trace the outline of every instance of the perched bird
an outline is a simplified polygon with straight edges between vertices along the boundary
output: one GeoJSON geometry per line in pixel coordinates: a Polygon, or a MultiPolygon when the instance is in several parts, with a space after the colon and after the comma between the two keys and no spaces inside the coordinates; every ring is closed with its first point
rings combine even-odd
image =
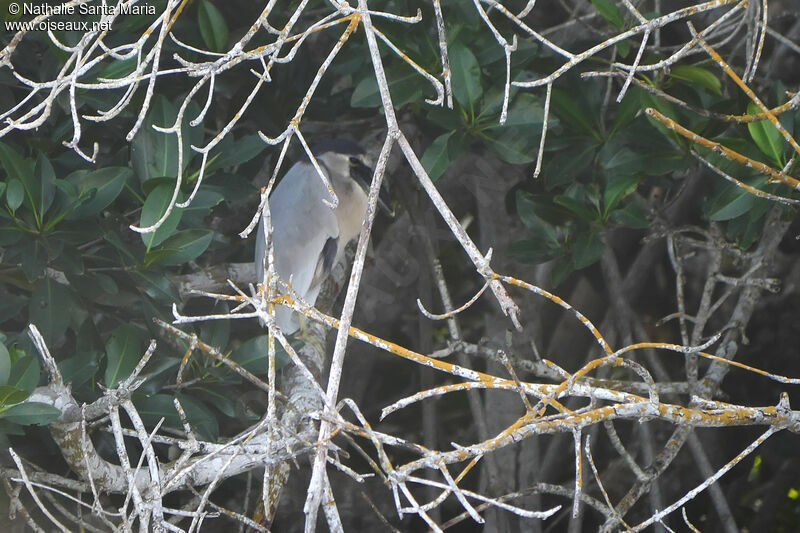
{"type": "MultiPolygon", "coordinates": [[[[314,304],[324,281],[338,262],[343,260],[346,245],[359,234],[368,203],[367,194],[372,172],[363,150],[351,140],[337,139],[321,143],[312,149],[312,153],[331,184],[338,199],[338,205],[333,209],[322,200],[332,201],[328,190],[309,159],[295,163],[274,189],[269,200],[275,268],[281,279],[290,284],[294,292],[310,305],[314,304]]],[[[263,217],[258,230],[255,251],[256,283],[262,283],[268,262],[264,228],[265,221],[263,217]]],[[[299,327],[296,313],[284,306],[277,306],[275,312],[276,322],[284,334],[293,334],[299,327]]],[[[387,208],[382,199],[379,204],[387,208]]]]}

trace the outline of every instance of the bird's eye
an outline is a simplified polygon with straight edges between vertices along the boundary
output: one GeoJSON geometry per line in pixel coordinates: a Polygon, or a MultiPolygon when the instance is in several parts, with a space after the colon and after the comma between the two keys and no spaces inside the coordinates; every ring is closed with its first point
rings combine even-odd
{"type": "Polygon", "coordinates": [[[354,157],[354,156],[349,158],[350,167],[351,166],[359,166],[363,165],[363,163],[358,157],[354,157]]]}

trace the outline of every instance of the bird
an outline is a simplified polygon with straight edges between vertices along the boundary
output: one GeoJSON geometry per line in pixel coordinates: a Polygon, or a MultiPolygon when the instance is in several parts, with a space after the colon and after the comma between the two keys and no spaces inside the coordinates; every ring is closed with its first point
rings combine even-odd
{"type": "MultiPolygon", "coordinates": [[[[344,251],[348,243],[359,235],[368,204],[368,191],[372,170],[364,150],[354,141],[342,138],[322,142],[312,147],[311,152],[328,179],[338,199],[338,206],[330,207],[331,195],[309,158],[296,162],[283,177],[270,196],[269,202],[275,270],[280,278],[306,303],[313,306],[323,283],[337,263],[344,260],[344,251]]],[[[262,283],[268,262],[264,225],[266,219],[262,216],[257,234],[254,260],[257,283],[262,283]]],[[[275,320],[282,333],[290,336],[300,328],[297,314],[285,306],[275,306],[275,320]]],[[[382,209],[389,211],[385,198],[386,189],[382,188],[379,203],[382,209]]]]}

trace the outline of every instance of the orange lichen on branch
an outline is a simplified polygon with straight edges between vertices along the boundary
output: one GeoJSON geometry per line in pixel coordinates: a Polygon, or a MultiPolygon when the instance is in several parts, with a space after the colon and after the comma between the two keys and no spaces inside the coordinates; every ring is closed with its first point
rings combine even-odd
{"type": "Polygon", "coordinates": [[[773,168],[759,161],[754,160],[726,147],[719,143],[706,138],[682,126],[653,108],[646,108],[645,113],[653,118],[672,131],[717,153],[728,159],[754,169],[769,177],[770,183],[783,183],[795,189],[800,189],[800,181],[782,171],[773,168]]]}
{"type": "Polygon", "coordinates": [[[786,130],[774,114],[758,97],[725,61],[714,48],[709,45],[696,31],[690,21],[688,24],[694,38],[720,67],[749,98],[755,103],[770,122],[797,153],[800,154],[800,146],[790,133],[786,130]]]}
{"type": "Polygon", "coordinates": [[[572,312],[581,323],[591,332],[606,354],[611,354],[613,351],[610,346],[596,327],[588,318],[564,300],[556,295],[537,286],[510,276],[501,275],[495,274],[495,278],[506,283],[520,287],[544,297],[561,307],[572,312]]]}

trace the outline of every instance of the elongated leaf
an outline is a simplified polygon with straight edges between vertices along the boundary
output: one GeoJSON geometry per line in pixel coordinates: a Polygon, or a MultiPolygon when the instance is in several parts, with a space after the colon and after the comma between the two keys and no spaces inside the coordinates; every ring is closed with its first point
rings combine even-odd
{"type": "MultiPolygon", "coordinates": [[[[756,122],[752,122],[748,123],[748,129],[752,139],[754,140],[760,150],[776,164],[782,167],[782,161],[784,140],[782,134],[766,119],[756,122]]],[[[758,114],[761,110],[752,102],[748,104],[748,113],[753,114],[758,114]]]]}
{"type": "Polygon", "coordinates": [[[617,5],[615,4],[613,0],[591,0],[592,4],[603,17],[620,31],[624,28],[624,19],[621,11],[617,5]]]}
{"type": "Polygon", "coordinates": [[[608,213],[615,208],[619,203],[623,199],[635,191],[639,182],[639,178],[635,176],[617,175],[610,179],[603,193],[604,197],[604,208],[608,213]]]}
{"type": "Polygon", "coordinates": [[[650,225],[648,210],[638,202],[629,202],[623,207],[612,212],[610,218],[611,221],[630,227],[640,229],[648,228],[650,225]]]}
{"type": "Polygon", "coordinates": [[[558,245],[558,234],[554,226],[544,220],[539,214],[541,203],[537,201],[537,197],[529,192],[520,190],[516,196],[516,202],[517,212],[520,218],[527,228],[531,230],[537,238],[543,241],[548,240],[549,244],[558,245]]]}
{"type": "Polygon", "coordinates": [[[137,65],[137,59],[135,56],[126,59],[116,60],[110,63],[100,71],[97,78],[112,79],[118,79],[123,78],[133,72],[137,65]]]}
{"type": "Polygon", "coordinates": [[[16,178],[11,178],[8,183],[6,194],[6,203],[13,214],[22,204],[24,199],[24,188],[22,182],[16,178]]]}
{"type": "MultiPolygon", "coordinates": [[[[255,373],[263,372],[267,369],[268,361],[268,335],[262,335],[250,339],[244,343],[231,354],[230,359],[236,362],[248,370],[255,373]]],[[[276,368],[282,368],[288,361],[288,356],[282,348],[276,344],[276,368]]]]}
{"type": "Polygon", "coordinates": [[[535,160],[539,142],[540,129],[536,127],[525,127],[513,126],[487,130],[485,141],[488,148],[502,160],[512,164],[527,164],[535,160]]]}
{"type": "Polygon", "coordinates": [[[25,355],[19,359],[13,364],[8,381],[8,385],[12,386],[19,389],[27,391],[33,391],[38,384],[41,370],[37,358],[31,355],[25,355]]]}
{"type": "Polygon", "coordinates": [[[599,140],[602,138],[598,132],[596,125],[591,116],[591,112],[584,103],[579,101],[568,92],[559,88],[552,88],[551,101],[552,110],[557,117],[565,121],[577,129],[591,134],[594,138],[599,140]]]}
{"type": "Polygon", "coordinates": [[[177,265],[185,263],[194,259],[203,253],[207,249],[211,242],[214,233],[212,230],[195,229],[179,231],[163,242],[162,250],[170,252],[153,263],[157,262],[163,265],[177,265]]]}
{"type": "Polygon", "coordinates": [[[589,221],[595,221],[597,218],[597,213],[594,212],[583,203],[568,196],[563,195],[559,195],[554,197],[553,201],[558,204],[563,206],[579,217],[589,221]]]}
{"type": "Polygon", "coordinates": [[[143,353],[142,348],[142,340],[138,330],[130,324],[126,324],[117,328],[113,333],[106,346],[107,364],[104,379],[107,387],[112,388],[129,376],[139,361],[143,353]]]}
{"type": "MultiPolygon", "coordinates": [[[[224,352],[230,337],[231,321],[227,320],[211,320],[202,324],[200,336],[206,343],[217,348],[222,352],[224,352]]],[[[218,301],[213,309],[213,313],[219,314],[230,312],[230,305],[226,302],[222,301],[218,301]]]]}
{"type": "Polygon", "coordinates": [[[599,260],[604,250],[604,244],[600,237],[597,233],[592,232],[580,235],[573,246],[573,265],[576,270],[590,266],[599,260]]]}
{"type": "Polygon", "coordinates": [[[9,407],[0,413],[0,418],[10,422],[22,425],[45,425],[57,419],[60,415],[62,411],[51,405],[38,402],[26,402],[9,407]]]}
{"type": "MultiPolygon", "coordinates": [[[[502,125],[492,125],[490,129],[497,130],[514,126],[534,126],[539,129],[544,121],[543,103],[533,95],[525,93],[517,96],[513,101],[509,107],[506,122],[502,125]]],[[[558,118],[550,115],[549,120],[549,127],[553,128],[558,125],[558,118]]]]}
{"type": "Polygon", "coordinates": [[[454,132],[451,131],[436,138],[433,142],[426,150],[421,159],[422,164],[431,179],[435,181],[445,172],[450,162],[448,150],[448,142],[454,132]]]}
{"type": "Polygon", "coordinates": [[[110,205],[119,195],[124,187],[126,180],[131,177],[133,173],[131,169],[126,167],[108,167],[86,173],[77,172],[67,177],[68,181],[74,185],[81,197],[92,194],[91,199],[74,209],[66,218],[70,220],[84,218],[98,213],[110,205]]]}
{"type": "Polygon", "coordinates": [[[6,385],[2,385],[0,388],[0,407],[8,406],[19,403],[23,401],[30,396],[30,391],[23,390],[18,388],[6,385]]]}
{"type": "Polygon", "coordinates": [[[595,158],[595,154],[597,149],[594,143],[585,141],[586,137],[574,143],[574,147],[569,150],[563,150],[553,156],[545,156],[545,164],[542,175],[548,190],[572,182],[592,164],[595,158]]]}
{"type": "Polygon", "coordinates": [[[620,145],[617,143],[609,143],[600,150],[598,154],[598,162],[607,175],[611,176],[622,175],[631,175],[641,171],[647,168],[647,159],[645,154],[620,145]]]}
{"type": "Polygon", "coordinates": [[[9,189],[6,194],[9,207],[14,211],[25,201],[28,208],[34,211],[36,217],[39,213],[35,211],[36,203],[33,196],[35,187],[35,182],[33,170],[33,166],[30,160],[24,158],[12,147],[0,141],[0,162],[5,170],[9,184],[9,189]],[[16,188],[22,185],[22,199],[20,199],[19,192],[16,188]],[[12,184],[16,181],[14,187],[13,196],[11,193],[12,184]],[[13,203],[16,207],[11,207],[13,203]]]}
{"type": "Polygon", "coordinates": [[[553,247],[543,240],[539,239],[531,239],[515,242],[509,245],[508,252],[513,259],[519,262],[527,264],[540,264],[554,259],[564,254],[565,249],[553,247]]]}
{"type": "MultiPolygon", "coordinates": [[[[225,388],[219,387],[216,388],[204,387],[193,388],[193,392],[203,399],[205,403],[217,409],[225,415],[242,421],[244,415],[241,403],[243,399],[242,397],[234,398],[230,396],[225,388]]],[[[265,405],[262,401],[261,406],[265,405]]]]}
{"type": "MultiPolygon", "coordinates": [[[[395,106],[400,107],[409,102],[421,98],[422,92],[418,73],[406,68],[401,69],[389,68],[386,72],[389,89],[395,106]]],[[[356,86],[351,97],[351,106],[356,107],[377,107],[381,105],[380,93],[373,74],[371,74],[359,82],[356,86]]]]}
{"type": "Polygon", "coordinates": [[[56,177],[54,169],[48,158],[39,153],[35,166],[34,171],[36,190],[34,197],[36,204],[35,209],[41,218],[45,215],[52,203],[55,195],[55,187],[56,177]]]}
{"type": "Polygon", "coordinates": [[[241,137],[235,141],[230,141],[223,150],[222,145],[230,136],[225,137],[220,144],[219,156],[210,163],[209,163],[206,172],[212,172],[221,169],[244,163],[259,155],[268,145],[256,134],[252,134],[241,137]]]}
{"type": "Polygon", "coordinates": [[[2,342],[0,342],[0,386],[6,385],[10,376],[11,364],[10,356],[8,350],[2,342]]]}
{"type": "Polygon", "coordinates": [[[223,52],[227,50],[228,39],[229,33],[227,24],[224,18],[218,9],[210,2],[206,0],[201,0],[198,7],[198,23],[201,35],[206,45],[211,51],[218,52],[223,52]]]}
{"type": "Polygon", "coordinates": [[[140,290],[158,302],[165,304],[179,303],[181,299],[180,295],[175,287],[171,282],[169,277],[157,272],[151,272],[142,270],[131,271],[131,276],[140,290]]]}
{"type": "Polygon", "coordinates": [[[76,390],[92,378],[99,369],[99,364],[100,352],[96,351],[85,351],[59,361],[58,366],[65,383],[71,383],[72,389],[76,390]]]}
{"type": "MultiPolygon", "coordinates": [[[[173,134],[163,133],[152,128],[152,125],[163,127],[169,127],[174,124],[177,116],[177,110],[173,104],[163,96],[157,95],[153,99],[150,109],[144,123],[131,144],[131,161],[134,171],[141,182],[154,178],[165,177],[176,178],[178,171],[178,147],[177,136],[173,134]]],[[[187,108],[184,114],[183,126],[184,130],[182,150],[184,154],[183,169],[189,164],[192,153],[189,148],[190,144],[198,144],[202,137],[201,125],[192,128],[188,122],[196,117],[199,111],[199,106],[193,102],[187,108]]]]}
{"type": "Polygon", "coordinates": [[[705,68],[691,65],[677,65],[670,68],[670,77],[686,82],[690,85],[696,85],[706,89],[710,92],[720,96],[722,95],[722,82],[712,72],[705,68]]]}
{"type": "Polygon", "coordinates": [[[39,282],[31,296],[29,304],[29,321],[37,326],[48,345],[53,345],[61,338],[66,331],[76,304],[68,288],[46,276],[39,282]]]}
{"type": "MultiPolygon", "coordinates": [[[[147,397],[138,397],[133,400],[142,418],[149,427],[154,426],[163,416],[166,426],[178,429],[183,428],[180,418],[175,408],[173,396],[165,394],[157,394],[147,397]]],[[[213,413],[195,398],[182,394],[177,396],[185,412],[192,429],[202,438],[214,441],[218,434],[218,425],[213,413]]]]}
{"type": "Polygon", "coordinates": [[[464,107],[468,109],[480,98],[483,92],[481,84],[481,71],[477,60],[470,50],[464,45],[460,43],[454,43],[449,51],[450,64],[452,73],[452,82],[453,94],[457,101],[464,107]]]}
{"type": "MultiPolygon", "coordinates": [[[[173,191],[173,185],[165,184],[157,187],[149,194],[142,209],[140,224],[141,227],[147,227],[157,222],[166,211],[172,197],[173,191]]],[[[170,237],[180,221],[182,214],[182,209],[175,207],[159,229],[154,232],[141,234],[141,238],[148,250],[152,247],[162,243],[165,240],[170,237]]]]}

